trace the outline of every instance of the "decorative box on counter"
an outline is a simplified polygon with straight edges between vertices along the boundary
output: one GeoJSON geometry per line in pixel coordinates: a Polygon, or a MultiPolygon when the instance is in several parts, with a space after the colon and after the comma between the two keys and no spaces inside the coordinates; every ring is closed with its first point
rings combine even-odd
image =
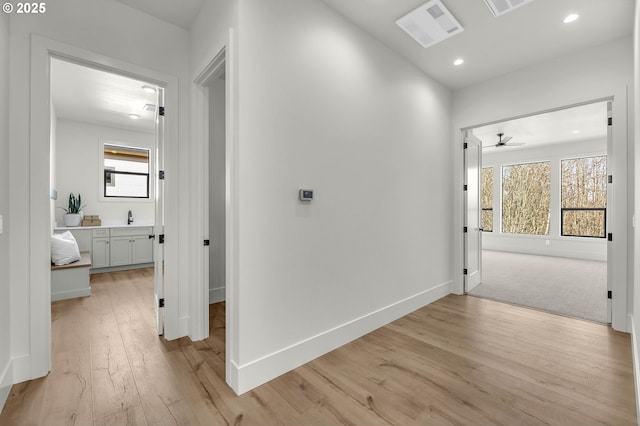
{"type": "Polygon", "coordinates": [[[82,226],[101,226],[101,220],[98,215],[85,215],[82,222],[82,226]]]}

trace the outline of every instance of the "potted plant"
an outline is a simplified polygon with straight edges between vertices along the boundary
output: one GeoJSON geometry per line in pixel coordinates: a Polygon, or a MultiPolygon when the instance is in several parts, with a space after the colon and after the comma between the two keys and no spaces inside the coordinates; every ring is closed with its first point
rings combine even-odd
{"type": "Polygon", "coordinates": [[[83,207],[85,207],[81,205],[81,196],[79,193],[77,197],[72,193],[69,195],[68,208],[60,207],[61,209],[65,210],[66,213],[63,218],[65,227],[70,227],[79,226],[82,221],[82,216],[80,213],[83,207]]]}

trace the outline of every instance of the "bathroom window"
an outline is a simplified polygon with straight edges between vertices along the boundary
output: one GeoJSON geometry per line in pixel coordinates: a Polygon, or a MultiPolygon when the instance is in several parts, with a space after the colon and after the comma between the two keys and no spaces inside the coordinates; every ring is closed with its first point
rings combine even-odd
{"type": "Polygon", "coordinates": [[[146,149],[136,148],[109,144],[104,144],[103,185],[103,193],[105,198],[136,198],[149,199],[150,150],[146,149]]]}

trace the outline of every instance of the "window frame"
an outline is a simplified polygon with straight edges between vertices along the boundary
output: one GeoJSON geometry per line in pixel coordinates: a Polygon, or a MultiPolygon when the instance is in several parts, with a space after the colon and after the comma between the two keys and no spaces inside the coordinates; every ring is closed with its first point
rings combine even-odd
{"type": "MultiPolygon", "coordinates": [[[[155,154],[153,146],[146,146],[140,143],[131,142],[127,142],[120,140],[111,140],[100,140],[98,153],[99,155],[99,186],[98,191],[99,197],[99,201],[104,202],[123,202],[146,203],[153,203],[155,199],[155,154]],[[106,191],[107,187],[105,178],[107,173],[104,164],[104,153],[105,145],[110,145],[139,150],[146,150],[149,152],[148,163],[148,173],[128,172],[118,172],[112,171],[109,173],[120,174],[127,174],[148,175],[147,182],[147,197],[119,196],[107,196],[106,191]]],[[[154,142],[150,137],[150,144],[154,142]]]]}
{"type": "Polygon", "coordinates": [[[548,238],[553,235],[551,218],[553,203],[553,160],[548,158],[544,159],[530,160],[519,162],[500,162],[493,167],[499,167],[499,205],[500,211],[499,230],[499,234],[505,236],[518,236],[540,238],[548,238]],[[549,200],[548,221],[547,226],[548,232],[544,234],[540,234],[516,232],[506,232],[504,229],[504,201],[504,172],[506,167],[522,166],[532,164],[543,164],[546,163],[549,165],[549,200]]]}
{"type": "Polygon", "coordinates": [[[607,214],[608,206],[606,206],[608,202],[608,173],[609,161],[608,156],[605,152],[604,154],[583,154],[576,156],[560,158],[558,167],[559,171],[559,204],[560,238],[580,238],[603,239],[607,239],[607,214]],[[596,157],[605,157],[606,165],[605,173],[605,207],[563,207],[563,161],[577,160],[587,158],[594,158],[596,157]],[[564,213],[567,211],[603,211],[603,224],[603,236],[565,234],[564,227],[564,213]]]}
{"type": "Polygon", "coordinates": [[[490,165],[488,166],[481,166],[481,194],[480,201],[481,217],[480,224],[483,232],[489,232],[493,233],[495,229],[494,216],[494,202],[495,196],[494,191],[495,165],[490,165]],[[482,204],[483,198],[482,196],[484,184],[483,173],[485,169],[490,169],[492,178],[491,183],[491,207],[483,207],[482,204]],[[491,211],[491,229],[489,230],[485,229],[483,225],[484,223],[483,219],[485,211],[491,211]]]}

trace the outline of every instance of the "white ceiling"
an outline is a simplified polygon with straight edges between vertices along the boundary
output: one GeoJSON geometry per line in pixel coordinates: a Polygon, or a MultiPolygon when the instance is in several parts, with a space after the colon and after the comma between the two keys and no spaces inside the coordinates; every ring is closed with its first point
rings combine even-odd
{"type": "Polygon", "coordinates": [[[188,30],[191,26],[202,6],[205,0],[116,0],[131,7],[170,23],[188,30]]]}
{"type": "MultiPolygon", "coordinates": [[[[453,90],[502,75],[534,64],[632,34],[634,0],[535,0],[495,19],[483,0],[442,0],[444,4],[465,29],[462,33],[426,49],[422,47],[396,25],[395,21],[427,0],[321,0],[428,74],[453,90]],[[561,20],[570,12],[580,14],[580,20],[568,25],[561,20]],[[458,56],[466,60],[462,66],[454,67],[452,63],[458,56]]],[[[155,102],[155,97],[139,90],[142,83],[108,73],[80,67],[57,60],[52,67],[52,95],[58,117],[148,132],[154,115],[141,110],[142,104],[155,102]],[[143,119],[134,122],[125,116],[131,112],[139,113],[143,119]]],[[[205,1],[218,0],[114,0],[188,30],[205,1]]],[[[568,130],[549,125],[548,120],[538,116],[526,122],[527,129],[519,129],[523,122],[503,123],[487,130],[493,137],[500,127],[506,135],[521,139],[539,135],[549,141],[568,130]]],[[[591,131],[583,130],[579,135],[569,134],[565,140],[576,138],[587,139],[591,131]]],[[[530,145],[539,143],[531,139],[530,145]]]]}
{"type": "Polygon", "coordinates": [[[490,147],[483,152],[490,153],[509,149],[512,150],[535,147],[546,145],[596,139],[606,140],[607,132],[607,102],[601,102],[522,118],[489,125],[473,129],[473,134],[481,140],[483,147],[490,147]],[[520,147],[507,147],[493,148],[498,141],[497,133],[504,133],[504,137],[510,137],[514,138],[508,143],[523,143],[527,145],[520,147]]]}
{"type": "Polygon", "coordinates": [[[58,118],[148,133],[154,133],[155,111],[143,111],[144,104],[156,105],[157,101],[157,95],[144,92],[141,87],[147,83],[118,75],[82,66],[53,58],[51,65],[51,93],[53,105],[58,118]],[[140,115],[140,120],[132,120],[128,116],[131,112],[140,115]]]}
{"type": "Polygon", "coordinates": [[[493,16],[483,0],[441,0],[445,6],[464,28],[463,32],[427,49],[423,48],[395,24],[396,20],[426,2],[425,0],[322,0],[357,25],[378,39],[429,75],[453,90],[509,73],[525,67],[632,34],[634,0],[535,0],[497,18],[493,16]],[[572,24],[563,24],[562,20],[570,13],[580,13],[580,19],[572,24]],[[452,62],[459,57],[464,58],[465,62],[462,66],[454,67],[452,62]]]}

